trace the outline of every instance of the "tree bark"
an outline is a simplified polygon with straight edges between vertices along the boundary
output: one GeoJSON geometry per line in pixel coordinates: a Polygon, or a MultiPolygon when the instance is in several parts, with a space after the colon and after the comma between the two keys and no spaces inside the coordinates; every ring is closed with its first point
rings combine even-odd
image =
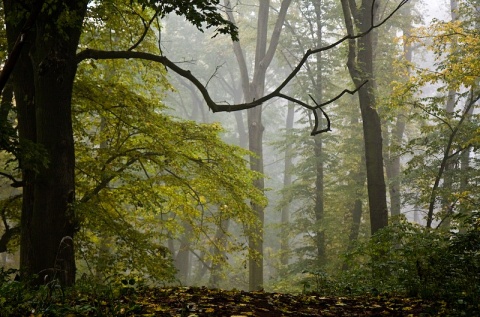
{"type": "MultiPolygon", "coordinates": [[[[281,211],[281,218],[282,228],[280,246],[280,261],[283,266],[287,266],[289,263],[289,233],[288,226],[290,219],[290,204],[286,202],[284,206],[282,206],[281,211]]],[[[293,166],[292,155],[292,143],[287,141],[285,152],[285,156],[283,185],[284,189],[292,184],[292,174],[291,170],[293,166]]],[[[294,115],[295,113],[293,104],[290,103],[288,106],[286,122],[286,129],[287,137],[291,132],[293,128],[294,120],[294,115]]]]}
{"type": "MultiPolygon", "coordinates": [[[[269,42],[268,39],[268,24],[270,4],[270,0],[260,0],[259,5],[257,25],[257,36],[253,77],[250,82],[248,70],[243,51],[239,42],[233,42],[233,48],[240,70],[244,99],[248,102],[254,101],[264,96],[266,72],[272,60],[278,45],[280,36],[287,11],[291,3],[291,0],[282,0],[281,7],[269,42]]],[[[255,212],[258,220],[259,226],[249,233],[249,248],[251,251],[249,258],[249,290],[253,291],[263,289],[263,239],[264,207],[256,204],[252,204],[252,208],[255,212]]],[[[258,106],[247,110],[247,117],[249,136],[249,148],[255,155],[250,158],[250,165],[252,170],[263,173],[263,134],[264,128],[262,122],[262,107],[258,106]]],[[[230,0],[224,0],[229,20],[234,22],[230,0]]],[[[255,180],[254,184],[259,190],[264,191],[264,178],[255,180]]]]}
{"type": "MultiPolygon", "coordinates": [[[[25,44],[15,65],[10,80],[13,84],[17,114],[20,151],[22,152],[23,145],[36,142],[35,102],[34,104],[35,91],[33,73],[33,66],[28,55],[32,45],[32,40],[25,44]]],[[[19,156],[19,164],[22,174],[23,191],[21,216],[20,267],[25,274],[33,273],[27,269],[32,261],[30,251],[32,243],[29,234],[33,212],[34,193],[33,186],[35,179],[35,174],[30,164],[25,163],[21,153],[19,156]]],[[[12,49],[20,30],[20,26],[25,23],[25,19],[18,21],[13,21],[11,17],[24,3],[19,1],[7,0],[4,3],[7,38],[9,50],[12,49]]],[[[30,39],[34,38],[35,34],[35,29],[30,30],[30,39]]]]}
{"type": "MultiPolygon", "coordinates": [[[[400,145],[404,135],[406,124],[406,114],[400,113],[396,119],[395,125],[391,134],[389,143],[390,148],[388,152],[388,157],[386,160],[386,171],[389,182],[390,205],[391,215],[396,216],[400,215],[401,211],[401,184],[400,173],[401,171],[400,156],[392,154],[392,147],[396,147],[400,145]]],[[[404,57],[407,62],[412,62],[412,49],[411,44],[404,43],[404,57]]],[[[409,26],[403,30],[404,37],[408,38],[410,34],[409,26]]],[[[410,69],[408,73],[410,75],[410,69]]]]}
{"type": "MultiPolygon", "coordinates": [[[[362,89],[358,91],[363,128],[365,151],[368,196],[369,202],[371,231],[372,235],[382,228],[388,225],[388,211],[386,199],[386,186],[384,177],[383,164],[382,137],[380,118],[376,110],[375,85],[375,81],[373,73],[373,31],[356,40],[349,40],[349,48],[347,66],[353,81],[357,87],[366,81],[368,81],[362,89]]],[[[354,23],[361,32],[367,32],[373,24],[375,12],[374,4],[373,0],[363,0],[359,9],[353,1],[342,0],[342,7],[347,28],[349,34],[354,35],[354,23]]]]}
{"type": "MultiPolygon", "coordinates": [[[[13,74],[14,89],[19,111],[18,117],[20,138],[35,143],[45,151],[48,164],[37,164],[35,173],[29,166],[21,165],[24,180],[23,205],[22,210],[21,267],[26,275],[37,274],[37,285],[56,279],[65,285],[73,285],[75,280],[75,264],[73,244],[73,238],[77,226],[73,208],[75,188],[74,179],[74,149],[71,112],[71,101],[74,79],[77,67],[76,52],[88,1],[56,1],[56,2],[38,16],[32,38],[24,47],[13,74]],[[66,25],[59,26],[56,22],[66,10],[75,18],[66,25]]],[[[18,21],[13,17],[24,8],[28,8],[29,1],[13,1],[5,0],[4,5],[9,43],[11,48],[11,40],[18,35],[18,21]]]]}

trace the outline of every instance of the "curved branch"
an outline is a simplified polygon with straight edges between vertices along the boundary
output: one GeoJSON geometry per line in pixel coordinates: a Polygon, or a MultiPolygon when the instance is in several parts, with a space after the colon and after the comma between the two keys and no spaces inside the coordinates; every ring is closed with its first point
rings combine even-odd
{"type": "MultiPolygon", "coordinates": [[[[311,100],[316,104],[315,112],[314,110],[313,112],[315,119],[315,125],[313,130],[311,133],[312,136],[320,133],[325,132],[331,131],[331,123],[330,119],[325,111],[322,109],[311,95],[308,96],[312,99],[311,100]],[[317,131],[319,122],[318,114],[316,110],[320,110],[326,119],[327,121],[327,127],[321,130],[317,131]]],[[[345,91],[340,95],[338,96],[342,96],[345,91]]]]}
{"type": "Polygon", "coordinates": [[[20,181],[18,180],[13,176],[9,174],[2,172],[0,172],[0,176],[3,176],[7,178],[12,181],[12,182],[11,186],[15,188],[22,187],[24,185],[23,181],[20,181]]]}
{"type": "Polygon", "coordinates": [[[473,96],[473,91],[470,93],[472,94],[468,104],[467,104],[463,113],[459,121],[452,131],[449,137],[446,147],[445,146],[443,157],[438,171],[435,180],[433,187],[431,191],[430,196],[429,207],[427,215],[427,222],[426,227],[431,228],[433,220],[434,211],[437,198],[437,192],[440,185],[441,178],[442,178],[446,168],[448,161],[450,157],[449,153],[453,145],[454,140],[461,126],[468,116],[470,110],[480,98],[480,94],[474,97],[473,96]]]}
{"type": "MultiPolygon", "coordinates": [[[[331,49],[339,45],[345,41],[359,38],[366,35],[374,29],[380,27],[389,19],[404,5],[409,1],[407,0],[402,0],[400,4],[383,20],[377,24],[373,24],[364,32],[353,35],[349,34],[329,45],[320,48],[307,50],[298,64],[281,84],[275,90],[264,96],[251,102],[231,105],[229,104],[220,104],[213,101],[207,89],[191,72],[180,67],[175,63],[166,57],[143,52],[129,51],[109,51],[86,49],[78,53],[76,59],[77,63],[87,59],[142,59],[160,63],[193,83],[201,93],[208,107],[214,112],[229,112],[254,108],[275,97],[280,97],[294,101],[311,110],[313,109],[305,103],[282,94],[281,91],[300,71],[303,66],[311,55],[331,49]]],[[[358,91],[366,82],[365,82],[352,91],[346,89],[338,96],[324,103],[317,105],[314,109],[320,109],[325,116],[326,114],[321,107],[334,101],[341,97],[346,92],[352,94],[358,91]]],[[[316,122],[315,129],[318,127],[317,114],[316,115],[316,122]]],[[[311,133],[316,134],[321,132],[316,130],[311,133]]]]}
{"type": "Polygon", "coordinates": [[[142,34],[135,44],[134,42],[134,44],[127,50],[130,51],[131,51],[138,47],[142,41],[143,41],[147,34],[150,29],[151,24],[154,22],[157,17],[159,13],[158,10],[147,23],[142,18],[142,21],[144,25],[144,30],[142,34]]]}

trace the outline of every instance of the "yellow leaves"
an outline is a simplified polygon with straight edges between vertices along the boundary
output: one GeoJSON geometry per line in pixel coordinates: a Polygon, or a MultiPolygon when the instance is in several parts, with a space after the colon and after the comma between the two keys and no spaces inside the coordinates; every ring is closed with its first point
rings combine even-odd
{"type": "Polygon", "coordinates": [[[199,203],[203,205],[207,203],[207,198],[206,200],[205,196],[201,195],[199,197],[199,203]]]}
{"type": "Polygon", "coordinates": [[[410,42],[414,42],[422,45],[429,52],[433,55],[434,62],[433,69],[428,69],[420,70],[416,76],[418,84],[437,83],[446,86],[445,90],[458,90],[462,87],[473,87],[480,71],[480,63],[478,59],[478,52],[480,49],[480,37],[476,28],[472,28],[468,21],[459,21],[442,22],[438,21],[430,26],[415,29],[409,39],[410,42]]]}
{"type": "MultiPolygon", "coordinates": [[[[249,170],[245,157],[249,152],[222,142],[219,134],[222,130],[221,124],[198,124],[192,121],[184,121],[170,117],[163,112],[164,108],[155,98],[135,92],[136,83],[130,85],[129,79],[114,83],[107,80],[92,82],[86,70],[80,69],[74,101],[75,105],[75,135],[77,142],[77,196],[82,202],[77,207],[87,229],[82,232],[80,243],[95,251],[103,242],[103,235],[120,238],[111,246],[116,255],[111,264],[133,270],[137,269],[154,278],[166,273],[170,267],[155,262],[156,241],[186,237],[192,248],[205,253],[205,259],[211,258],[212,263],[224,260],[208,254],[216,240],[215,233],[226,219],[252,228],[257,221],[248,202],[267,203],[264,195],[253,186],[253,180],[261,176],[249,170]]],[[[243,241],[233,239],[226,230],[222,243],[225,252],[235,252],[242,249],[243,241]]],[[[92,251],[84,257],[95,257],[99,254],[92,251]]]]}

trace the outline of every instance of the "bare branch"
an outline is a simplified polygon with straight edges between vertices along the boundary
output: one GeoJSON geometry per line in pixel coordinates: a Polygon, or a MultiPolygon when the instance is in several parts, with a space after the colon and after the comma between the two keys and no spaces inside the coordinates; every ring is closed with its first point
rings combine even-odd
{"type": "Polygon", "coordinates": [[[142,21],[144,25],[144,30],[142,34],[135,44],[131,46],[128,50],[128,51],[132,51],[133,50],[143,41],[147,34],[150,29],[151,24],[154,22],[157,17],[159,13],[158,10],[147,23],[143,18],[142,21]]]}
{"type": "Polygon", "coordinates": [[[309,95],[311,99],[316,105],[316,107],[313,113],[315,117],[315,125],[313,130],[311,134],[312,136],[320,133],[325,132],[331,131],[331,123],[330,119],[327,114],[319,105],[311,95],[309,95]],[[318,114],[316,110],[320,110],[325,117],[327,121],[327,127],[321,130],[318,130],[317,132],[319,121],[318,114]]]}
{"type": "MultiPolygon", "coordinates": [[[[251,102],[230,105],[226,103],[222,104],[214,102],[204,84],[201,83],[191,72],[180,67],[175,63],[166,57],[143,52],[127,51],[104,51],[100,50],[86,49],[78,53],[76,59],[77,64],[86,59],[142,59],[160,63],[191,82],[195,85],[202,95],[209,108],[214,112],[229,112],[254,108],[271,99],[277,97],[293,101],[311,110],[315,110],[315,116],[316,120],[315,129],[311,134],[317,134],[325,131],[315,131],[318,126],[316,110],[319,109],[325,116],[327,114],[321,109],[323,106],[333,102],[347,92],[354,95],[366,82],[357,87],[353,91],[346,89],[336,97],[313,108],[307,104],[296,99],[282,94],[281,91],[300,71],[303,66],[311,55],[331,49],[339,45],[345,41],[359,38],[366,35],[374,29],[380,27],[389,19],[404,5],[409,1],[407,0],[402,0],[400,4],[383,20],[377,24],[373,24],[364,32],[359,33],[355,35],[349,34],[329,45],[319,48],[307,50],[307,51],[297,65],[287,77],[275,90],[264,96],[251,102]]],[[[226,2],[228,8],[229,1],[226,2]]],[[[227,10],[227,14],[232,12],[227,10]]]]}
{"type": "Polygon", "coordinates": [[[23,181],[16,180],[15,177],[9,174],[2,172],[0,172],[0,175],[5,177],[11,180],[12,182],[11,186],[15,188],[20,187],[24,186],[23,181]]]}

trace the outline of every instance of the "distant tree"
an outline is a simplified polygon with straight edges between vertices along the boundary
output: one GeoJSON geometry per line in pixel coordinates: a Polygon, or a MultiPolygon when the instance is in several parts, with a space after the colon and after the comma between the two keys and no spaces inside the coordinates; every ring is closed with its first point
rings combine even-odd
{"type": "MultiPolygon", "coordinates": [[[[282,1],[279,13],[270,40],[268,40],[270,9],[270,0],[260,0],[257,16],[257,21],[256,40],[253,73],[251,77],[248,72],[248,67],[243,50],[239,42],[234,42],[234,50],[240,70],[243,92],[245,101],[250,102],[257,100],[264,96],[266,80],[266,74],[269,66],[272,61],[278,45],[281,32],[291,0],[286,0],[282,1]]],[[[249,290],[257,290],[263,288],[263,236],[264,208],[261,206],[253,205],[254,210],[256,210],[260,223],[260,227],[251,232],[249,245],[252,251],[249,260],[249,290]]],[[[249,150],[255,154],[250,158],[250,163],[252,170],[263,173],[263,137],[264,127],[262,121],[262,107],[260,106],[248,110],[247,114],[249,150]]],[[[230,1],[225,1],[225,5],[229,11],[228,16],[231,22],[234,23],[234,18],[230,1]]],[[[264,180],[260,179],[255,182],[255,186],[260,190],[264,190],[264,180]]]]}

